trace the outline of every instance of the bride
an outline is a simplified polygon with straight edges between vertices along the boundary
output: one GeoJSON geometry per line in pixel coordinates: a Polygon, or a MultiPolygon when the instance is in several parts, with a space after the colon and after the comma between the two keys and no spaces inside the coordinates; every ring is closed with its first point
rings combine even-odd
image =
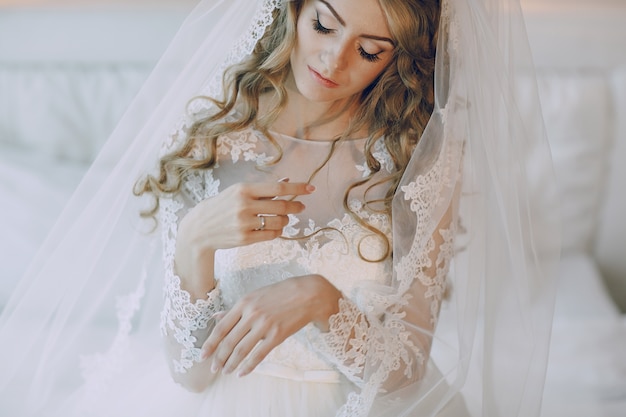
{"type": "Polygon", "coordinates": [[[538,415],[546,352],[552,289],[551,277],[557,243],[549,193],[533,194],[530,167],[550,168],[539,117],[522,122],[515,114],[513,67],[500,54],[512,53],[510,34],[497,32],[503,22],[514,27],[519,10],[514,1],[434,0],[265,0],[252,20],[247,2],[203,1],[188,19],[146,88],[109,142],[3,314],[0,335],[17,343],[3,349],[2,401],[12,394],[33,399],[1,410],[24,416],[328,416],[471,415],[471,409],[503,415],[538,415]],[[172,71],[174,59],[183,63],[157,108],[143,117],[143,98],[156,94],[172,71]],[[479,386],[461,390],[464,382],[478,377],[479,386]],[[98,173],[116,161],[105,181],[98,173]],[[161,300],[156,290],[161,276],[165,278],[161,300]],[[111,313],[117,313],[118,328],[111,330],[111,313]],[[482,340],[478,355],[472,347],[480,336],[482,340]],[[160,234],[162,251],[151,242],[160,234]],[[85,257],[75,258],[76,248],[83,248],[85,257]]]}

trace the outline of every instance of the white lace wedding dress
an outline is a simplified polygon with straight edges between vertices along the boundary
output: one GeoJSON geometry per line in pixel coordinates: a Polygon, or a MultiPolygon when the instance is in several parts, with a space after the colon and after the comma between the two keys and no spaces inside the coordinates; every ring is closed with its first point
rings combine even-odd
{"type": "MultiPolygon", "coordinates": [[[[330,141],[303,140],[278,134],[274,135],[284,154],[278,163],[268,164],[277,154],[276,147],[260,132],[250,129],[225,135],[218,139],[218,163],[214,169],[186,174],[181,193],[161,201],[159,218],[162,229],[165,267],[165,301],[161,319],[161,333],[165,340],[166,354],[141,355],[143,364],[135,364],[122,372],[123,377],[108,386],[106,395],[86,406],[98,415],[139,417],[201,416],[272,417],[355,415],[364,404],[355,396],[364,386],[364,375],[375,379],[379,374],[366,369],[366,362],[378,355],[375,361],[384,372],[382,386],[392,390],[418,378],[429,362],[428,354],[418,330],[402,326],[378,327],[377,336],[381,339],[379,351],[372,352],[366,341],[376,321],[384,321],[382,317],[372,317],[367,310],[376,300],[378,284],[389,285],[392,278],[392,261],[370,262],[385,253],[385,243],[360,225],[347,213],[342,204],[344,193],[350,184],[370,174],[363,153],[365,139],[344,141],[336,146],[330,159],[312,181],[317,190],[311,195],[299,197],[307,209],[299,215],[292,215],[283,235],[287,237],[312,236],[302,239],[279,239],[216,252],[215,273],[218,287],[201,300],[191,303],[189,294],[181,288],[173,266],[178,223],[192,206],[239,182],[274,182],[286,177],[293,182],[304,182],[325,160],[333,145],[330,141]],[[208,363],[200,363],[200,348],[207,335],[213,313],[232,307],[241,296],[257,288],[282,280],[313,273],[321,274],[341,290],[345,298],[340,303],[340,312],[332,317],[330,331],[324,334],[310,324],[277,346],[250,375],[240,378],[234,375],[220,375],[201,393],[190,393],[172,381],[183,379],[192,367],[204,366],[209,377],[208,363]]],[[[420,308],[428,318],[425,325],[417,320],[415,326],[434,327],[446,285],[445,281],[452,250],[453,232],[449,223],[427,246],[431,253],[419,255],[424,265],[431,264],[419,277],[420,297],[408,297],[425,304],[420,308]]],[[[391,224],[387,215],[367,209],[363,201],[364,186],[350,192],[349,205],[357,214],[391,238],[391,224]]],[[[374,178],[383,178],[395,169],[381,139],[375,145],[374,156],[383,168],[374,178]]],[[[182,129],[173,135],[164,151],[177,147],[186,131],[182,129]]],[[[367,198],[374,200],[383,197],[384,185],[377,185],[367,192],[367,198]]],[[[403,313],[390,311],[389,317],[403,317],[403,313]]],[[[202,147],[194,149],[196,158],[202,154],[202,147]]],[[[453,415],[462,415],[457,408],[453,415]]]]}

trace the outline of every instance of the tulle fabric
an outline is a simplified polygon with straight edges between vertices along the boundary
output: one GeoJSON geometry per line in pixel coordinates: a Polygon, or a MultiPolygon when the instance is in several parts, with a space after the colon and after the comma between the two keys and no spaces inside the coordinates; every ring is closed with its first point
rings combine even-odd
{"type": "Polygon", "coordinates": [[[185,22],[83,179],[5,307],[0,318],[1,362],[0,385],[2,404],[7,404],[7,410],[21,416],[41,414],[43,409],[53,409],[65,392],[83,384],[81,358],[92,354],[108,352],[99,363],[115,375],[125,360],[129,334],[159,346],[158,319],[161,306],[162,263],[154,233],[150,233],[155,224],[143,224],[137,215],[148,203],[133,196],[131,191],[138,178],[154,167],[164,140],[184,120],[183,113],[189,99],[208,89],[220,86],[214,82],[228,61],[249,52],[266,23],[253,21],[257,12],[267,18],[267,11],[261,11],[262,7],[272,8],[280,2],[250,5],[247,1],[209,1],[201,1],[185,22]]]}
{"type": "Polygon", "coordinates": [[[426,298],[413,262],[427,262],[429,240],[443,223],[458,225],[449,282],[452,290],[442,304],[437,327],[428,321],[433,314],[432,306],[419,303],[404,305],[395,320],[414,334],[433,339],[430,360],[420,377],[405,378],[382,364],[375,337],[370,338],[373,353],[365,359],[362,387],[348,386],[329,395],[323,385],[310,388],[304,402],[289,401],[299,384],[261,374],[247,380],[226,378],[208,394],[188,394],[167,379],[158,331],[163,271],[158,242],[136,215],[146,203],[129,193],[138,177],[155,166],[163,140],[183,123],[181,112],[190,98],[202,93],[217,94],[224,63],[237,61],[249,51],[271,19],[271,11],[283,3],[279,0],[258,3],[254,9],[247,0],[204,0],[190,16],[79,187],[0,317],[0,413],[21,416],[71,415],[67,408],[93,398],[92,411],[106,411],[108,406],[121,407],[104,415],[221,415],[201,407],[215,394],[213,405],[252,407],[273,395],[283,399],[283,413],[299,410],[319,395],[337,399],[328,405],[344,416],[462,415],[461,392],[474,416],[539,416],[554,294],[554,276],[559,248],[559,226],[549,150],[545,140],[538,102],[535,113],[520,119],[515,98],[517,68],[532,66],[517,0],[443,0],[442,19],[437,55],[435,111],[407,169],[393,204],[394,277],[390,285],[359,290],[372,317],[387,317],[403,294],[426,298]],[[424,202],[417,211],[414,202],[424,202]]]}
{"type": "Polygon", "coordinates": [[[162,352],[151,350],[151,355],[131,364],[113,380],[109,381],[107,390],[96,397],[84,391],[90,387],[84,386],[65,401],[56,412],[44,415],[52,417],[83,416],[106,417],[112,416],[123,417],[161,417],[184,416],[192,417],[225,416],[255,417],[260,416],[285,417],[297,416],[308,417],[325,417],[335,415],[338,409],[345,403],[347,394],[352,388],[348,381],[336,382],[300,381],[260,372],[256,372],[245,378],[239,378],[233,374],[220,378],[212,385],[210,390],[204,393],[191,393],[173,382],[162,352]]]}

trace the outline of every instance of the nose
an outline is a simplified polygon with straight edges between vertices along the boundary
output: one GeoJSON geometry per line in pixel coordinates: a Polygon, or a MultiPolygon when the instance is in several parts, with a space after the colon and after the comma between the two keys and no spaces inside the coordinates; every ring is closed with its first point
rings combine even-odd
{"type": "Polygon", "coordinates": [[[325,66],[325,68],[328,73],[327,75],[331,75],[346,68],[348,61],[348,45],[344,42],[332,42],[323,50],[321,59],[325,66]]]}

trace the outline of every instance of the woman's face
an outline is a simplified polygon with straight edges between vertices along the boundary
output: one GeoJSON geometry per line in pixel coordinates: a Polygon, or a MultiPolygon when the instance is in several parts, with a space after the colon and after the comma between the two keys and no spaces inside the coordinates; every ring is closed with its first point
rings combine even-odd
{"type": "Polygon", "coordinates": [[[373,82],[392,60],[394,47],[383,12],[377,0],[306,0],[297,21],[297,40],[290,59],[293,77],[299,92],[309,100],[317,102],[330,102],[344,99],[359,93],[373,82]]]}

